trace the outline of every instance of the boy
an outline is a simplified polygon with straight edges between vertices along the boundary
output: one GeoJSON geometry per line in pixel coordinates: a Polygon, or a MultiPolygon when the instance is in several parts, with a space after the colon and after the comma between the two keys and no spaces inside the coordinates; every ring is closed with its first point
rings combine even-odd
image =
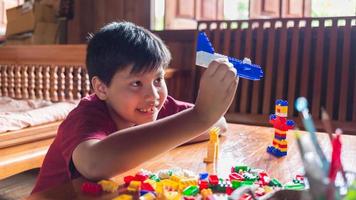
{"type": "Polygon", "coordinates": [[[47,154],[41,169],[40,174],[33,192],[42,191],[56,185],[61,184],[81,176],[93,180],[109,178],[130,169],[151,158],[197,137],[216,123],[227,110],[235,94],[238,82],[235,69],[224,60],[213,61],[202,77],[199,91],[195,106],[177,101],[167,95],[167,89],[164,79],[164,69],[170,61],[170,53],[161,40],[145,29],[128,22],[112,23],[104,27],[92,37],[88,45],[86,63],[91,84],[94,94],[82,99],[78,106],[67,117],[60,126],[56,137],[47,154]]]}

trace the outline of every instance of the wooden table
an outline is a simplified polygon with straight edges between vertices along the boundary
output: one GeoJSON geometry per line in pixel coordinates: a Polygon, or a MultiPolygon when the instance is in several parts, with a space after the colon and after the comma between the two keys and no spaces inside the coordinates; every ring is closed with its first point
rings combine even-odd
{"type": "MultiPolygon", "coordinates": [[[[228,177],[231,167],[240,164],[263,169],[267,171],[271,177],[277,178],[284,183],[291,180],[297,174],[302,173],[302,164],[295,139],[290,131],[287,137],[288,143],[288,156],[281,158],[276,158],[266,153],[267,146],[271,145],[274,132],[274,128],[233,124],[229,124],[228,132],[220,138],[220,156],[217,164],[206,164],[202,161],[206,154],[206,150],[207,142],[200,143],[182,146],[165,153],[129,171],[114,178],[114,180],[122,183],[125,175],[133,175],[142,168],[153,171],[170,168],[176,168],[178,167],[190,170],[197,173],[202,172],[216,173],[222,177],[228,177]]],[[[93,198],[81,193],[80,188],[84,180],[80,178],[71,182],[37,194],[30,196],[29,199],[90,199],[93,198]]],[[[343,149],[342,158],[345,170],[356,171],[356,136],[343,135],[342,139],[343,145],[343,149]]],[[[318,133],[318,138],[326,155],[330,158],[331,148],[328,135],[324,133],[318,133]]],[[[118,194],[105,194],[92,199],[111,199],[118,194]]]]}

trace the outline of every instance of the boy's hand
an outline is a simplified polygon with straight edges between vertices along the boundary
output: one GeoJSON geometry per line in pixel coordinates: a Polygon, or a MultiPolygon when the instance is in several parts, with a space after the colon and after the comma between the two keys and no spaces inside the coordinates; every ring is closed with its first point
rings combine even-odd
{"type": "Polygon", "coordinates": [[[207,122],[211,122],[215,123],[219,118],[225,114],[229,107],[235,95],[237,88],[239,78],[236,75],[236,69],[231,66],[233,65],[225,59],[218,59],[211,62],[208,68],[203,75],[201,79],[197,98],[194,109],[196,110],[200,118],[207,122]]]}

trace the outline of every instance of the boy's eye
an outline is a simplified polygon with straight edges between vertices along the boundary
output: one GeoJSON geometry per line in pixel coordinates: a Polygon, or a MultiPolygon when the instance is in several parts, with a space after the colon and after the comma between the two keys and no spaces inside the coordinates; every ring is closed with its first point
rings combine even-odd
{"type": "Polygon", "coordinates": [[[160,84],[164,79],[163,77],[160,77],[154,80],[155,85],[156,84],[160,84]]]}
{"type": "Polygon", "coordinates": [[[138,87],[142,85],[141,81],[135,81],[131,83],[131,86],[136,87],[138,87]]]}

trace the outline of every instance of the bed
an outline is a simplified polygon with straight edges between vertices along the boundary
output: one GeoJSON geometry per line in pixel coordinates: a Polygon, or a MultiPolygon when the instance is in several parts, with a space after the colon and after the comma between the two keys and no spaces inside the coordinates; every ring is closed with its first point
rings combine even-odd
{"type": "Polygon", "coordinates": [[[84,66],[85,54],[85,45],[46,45],[42,46],[5,46],[0,48],[0,157],[0,179],[2,179],[21,172],[41,166],[43,159],[55,135],[59,125],[69,111],[74,108],[79,99],[89,93],[90,87],[87,73],[84,66]],[[56,111],[59,115],[53,116],[56,111]]]}

